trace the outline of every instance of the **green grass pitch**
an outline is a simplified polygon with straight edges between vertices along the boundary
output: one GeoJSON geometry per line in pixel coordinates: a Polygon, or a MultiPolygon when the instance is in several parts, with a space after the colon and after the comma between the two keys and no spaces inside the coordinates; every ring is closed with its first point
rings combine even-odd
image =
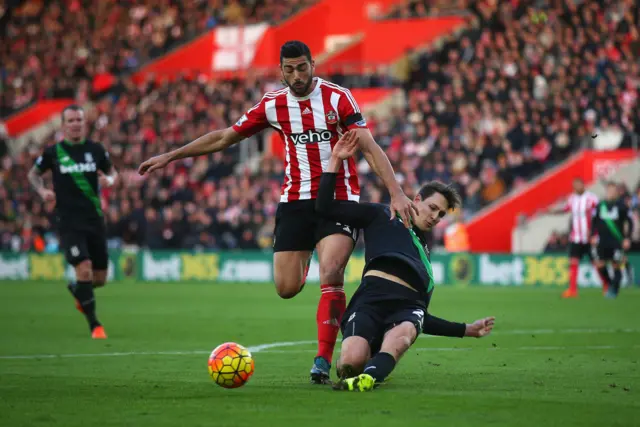
{"type": "Polygon", "coordinates": [[[558,289],[451,287],[437,288],[430,308],[434,314],[454,320],[473,320],[486,315],[496,315],[497,325],[493,335],[480,340],[420,337],[398,366],[389,383],[371,393],[344,393],[307,383],[315,346],[315,315],[319,289],[309,286],[293,300],[280,300],[271,285],[115,283],[97,291],[99,313],[110,339],[92,342],[82,316],[76,310],[63,283],[0,282],[0,426],[219,426],[368,426],[539,426],[640,426],[640,290],[624,289],[618,301],[604,300],[598,290],[584,290],[578,300],[560,300],[558,289]],[[232,340],[254,349],[256,372],[246,386],[232,391],[218,387],[208,378],[206,358],[215,345],[232,340]]]}

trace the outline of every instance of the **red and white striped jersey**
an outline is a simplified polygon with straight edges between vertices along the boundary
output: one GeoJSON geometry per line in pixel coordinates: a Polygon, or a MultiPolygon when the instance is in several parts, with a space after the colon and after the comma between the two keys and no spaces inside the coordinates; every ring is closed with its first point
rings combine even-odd
{"type": "MultiPolygon", "coordinates": [[[[349,90],[316,77],[315,89],[306,97],[297,97],[287,88],[265,94],[259,103],[246,112],[232,128],[245,137],[249,137],[268,127],[272,127],[281,134],[285,143],[285,175],[280,202],[312,199],[316,199],[322,173],[327,169],[333,147],[343,133],[350,129],[368,127],[355,100],[349,90]]],[[[354,158],[344,161],[338,175],[336,186],[336,200],[344,200],[359,201],[360,188],[354,158]]]]}
{"type": "Polygon", "coordinates": [[[591,230],[593,213],[599,201],[598,197],[594,194],[586,191],[581,194],[573,193],[568,199],[564,209],[567,212],[571,212],[571,228],[570,241],[573,243],[589,243],[589,239],[591,230]]]}

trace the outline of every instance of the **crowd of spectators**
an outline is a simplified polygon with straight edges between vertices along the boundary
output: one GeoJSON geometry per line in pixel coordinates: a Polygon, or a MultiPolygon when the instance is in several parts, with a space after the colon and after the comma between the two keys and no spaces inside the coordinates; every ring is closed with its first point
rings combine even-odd
{"type": "Polygon", "coordinates": [[[469,10],[475,2],[470,0],[406,0],[392,6],[391,10],[386,14],[385,18],[390,19],[400,19],[430,17],[455,13],[463,13],[469,10]]]}
{"type": "Polygon", "coordinates": [[[378,142],[382,144],[396,165],[400,178],[412,187],[429,178],[455,182],[464,196],[466,214],[473,213],[527,182],[544,170],[564,160],[575,150],[594,144],[593,135],[598,134],[598,143],[605,134],[611,147],[631,147],[640,132],[640,110],[637,105],[640,86],[640,40],[638,33],[640,12],[632,0],[580,3],[567,0],[556,2],[535,2],[514,1],[487,1],[469,2],[480,25],[447,40],[441,50],[430,49],[410,55],[400,64],[397,77],[405,89],[408,100],[405,110],[378,119],[375,124],[378,142]]]}
{"type": "MultiPolygon", "coordinates": [[[[216,155],[177,162],[145,179],[137,175],[137,167],[145,159],[177,147],[213,129],[226,127],[257,101],[263,92],[273,89],[273,84],[260,79],[216,83],[208,81],[182,81],[157,87],[150,84],[126,87],[120,95],[106,98],[88,113],[89,137],[105,145],[120,176],[115,187],[103,191],[103,203],[111,247],[143,246],[155,249],[178,249],[184,247],[243,249],[269,246],[275,210],[279,197],[283,166],[281,160],[264,157],[256,172],[242,170],[236,174],[241,146],[235,146],[216,155]]],[[[5,156],[2,160],[0,198],[0,249],[24,250],[38,248],[54,251],[58,244],[52,216],[54,205],[42,203],[29,187],[26,175],[42,148],[35,141],[16,157],[5,156]]],[[[264,145],[263,135],[258,135],[241,144],[253,148],[264,145]]],[[[47,144],[58,141],[63,135],[55,133],[46,137],[47,144]]],[[[45,176],[50,186],[50,174],[45,176]]]]}
{"type": "Polygon", "coordinates": [[[40,99],[47,98],[75,98],[80,104],[93,95],[93,83],[95,78],[131,72],[146,62],[161,55],[218,25],[229,24],[248,24],[267,21],[278,22],[318,0],[121,0],[105,1],[83,0],[55,0],[44,2],[37,0],[12,1],[21,5],[5,10],[11,16],[0,30],[3,42],[0,47],[0,117],[4,117],[40,99]]]}
{"type": "MultiPolygon", "coordinates": [[[[637,107],[640,78],[638,59],[638,12],[631,1],[586,2],[575,6],[568,0],[537,10],[527,6],[533,2],[470,1],[480,25],[448,40],[441,49],[429,48],[422,52],[410,52],[391,78],[386,69],[372,69],[360,76],[346,70],[327,76],[338,84],[361,86],[402,86],[408,103],[383,117],[368,115],[368,124],[379,144],[385,149],[407,194],[412,195],[421,182],[434,179],[455,183],[464,198],[465,216],[471,215],[563,159],[577,149],[592,143],[592,133],[609,134],[619,145],[630,144],[634,133],[640,132],[640,111],[637,107]],[[545,11],[544,24],[538,10],[545,11]]],[[[104,194],[111,246],[142,246],[156,249],[190,247],[234,249],[270,247],[274,213],[282,177],[282,160],[265,156],[258,168],[238,166],[239,150],[175,164],[147,180],[140,180],[134,172],[141,160],[187,142],[208,131],[233,123],[263,92],[279,87],[276,80],[250,78],[242,81],[180,81],[156,87],[146,82],[138,87],[125,78],[89,117],[91,137],[106,144],[122,177],[116,188],[104,194]]],[[[28,187],[25,176],[42,147],[35,144],[15,158],[3,157],[0,196],[0,249],[54,249],[56,242],[49,215],[53,206],[40,204],[28,187]]],[[[362,159],[358,169],[363,185],[363,200],[387,201],[385,190],[362,159]]],[[[263,148],[266,144],[259,136],[242,145],[263,148]]],[[[446,220],[434,233],[435,243],[441,242],[446,220]]],[[[46,142],[55,141],[60,135],[50,135],[46,142]]]]}

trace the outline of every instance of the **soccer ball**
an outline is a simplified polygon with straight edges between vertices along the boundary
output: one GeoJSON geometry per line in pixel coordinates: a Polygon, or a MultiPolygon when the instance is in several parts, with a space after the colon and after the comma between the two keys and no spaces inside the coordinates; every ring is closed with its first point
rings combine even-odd
{"type": "Polygon", "coordinates": [[[220,345],[213,350],[208,361],[208,370],[211,377],[219,386],[226,388],[235,388],[243,386],[249,379],[252,375],[254,371],[254,362],[250,352],[244,346],[232,342],[228,342],[220,345]]]}

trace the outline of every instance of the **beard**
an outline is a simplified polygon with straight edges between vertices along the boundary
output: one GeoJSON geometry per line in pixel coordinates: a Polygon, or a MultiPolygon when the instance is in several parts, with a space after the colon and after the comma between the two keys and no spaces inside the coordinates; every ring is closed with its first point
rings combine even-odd
{"type": "Polygon", "coordinates": [[[313,82],[313,76],[310,76],[307,82],[303,82],[302,86],[297,86],[294,84],[289,84],[289,82],[284,79],[283,78],[283,83],[287,86],[294,95],[299,97],[304,96],[306,95],[313,82]]]}

